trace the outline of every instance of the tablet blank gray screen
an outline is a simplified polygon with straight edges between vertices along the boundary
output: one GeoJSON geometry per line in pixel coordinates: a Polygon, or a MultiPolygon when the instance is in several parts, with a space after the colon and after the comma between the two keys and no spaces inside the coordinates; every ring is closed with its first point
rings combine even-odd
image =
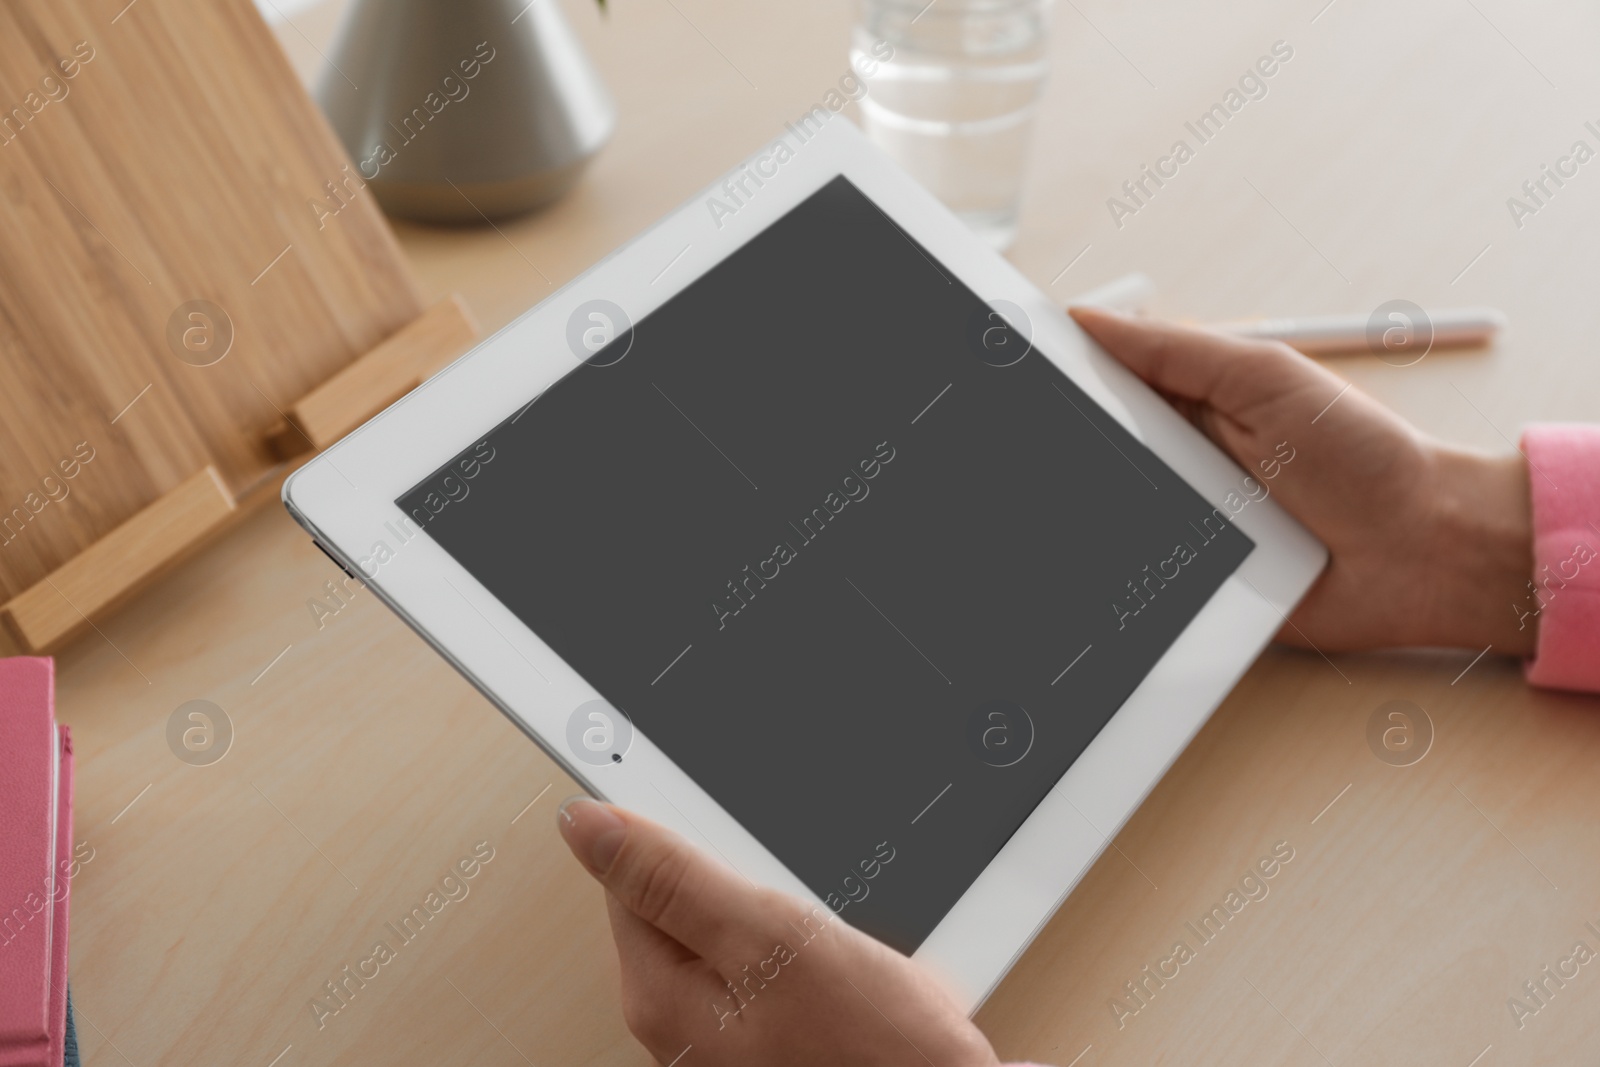
{"type": "Polygon", "coordinates": [[[1026,341],[1026,327],[1003,320],[841,176],[810,197],[558,382],[396,503],[843,918],[907,953],[923,941],[1254,545],[1026,341]]]}

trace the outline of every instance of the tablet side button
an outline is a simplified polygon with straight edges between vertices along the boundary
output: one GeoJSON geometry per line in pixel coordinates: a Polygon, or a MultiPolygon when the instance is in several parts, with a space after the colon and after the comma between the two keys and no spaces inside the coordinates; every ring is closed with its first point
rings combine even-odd
{"type": "Polygon", "coordinates": [[[355,577],[341,561],[336,557],[319,541],[313,538],[312,543],[337,566],[348,577],[353,578],[355,577]]]}

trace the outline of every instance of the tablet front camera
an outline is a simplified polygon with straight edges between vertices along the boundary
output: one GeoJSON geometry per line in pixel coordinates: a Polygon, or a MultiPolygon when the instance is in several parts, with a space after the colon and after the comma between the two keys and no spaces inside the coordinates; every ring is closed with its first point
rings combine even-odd
{"type": "Polygon", "coordinates": [[[604,699],[596,699],[580,704],[569,716],[566,733],[569,748],[577,759],[592,766],[605,766],[620,763],[632,741],[632,727],[629,718],[604,699]]]}

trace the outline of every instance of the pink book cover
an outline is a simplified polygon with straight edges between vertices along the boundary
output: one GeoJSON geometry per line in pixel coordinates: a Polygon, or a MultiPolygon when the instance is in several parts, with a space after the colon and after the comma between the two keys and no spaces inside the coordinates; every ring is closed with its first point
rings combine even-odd
{"type": "Polygon", "coordinates": [[[53,663],[49,658],[19,657],[0,660],[0,1061],[48,1064],[51,1015],[50,980],[54,952],[53,937],[56,909],[53,904],[58,801],[60,794],[58,746],[53,713],[53,663]]]}

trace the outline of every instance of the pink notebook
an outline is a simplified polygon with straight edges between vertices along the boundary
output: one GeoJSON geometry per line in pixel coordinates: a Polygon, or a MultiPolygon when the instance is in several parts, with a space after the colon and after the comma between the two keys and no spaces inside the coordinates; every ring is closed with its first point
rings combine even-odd
{"type": "Polygon", "coordinates": [[[23,657],[0,660],[0,1067],[57,1067],[61,1063],[65,1013],[68,886],[64,862],[71,859],[71,746],[68,731],[55,727],[53,711],[53,662],[46,658],[23,657]]]}

